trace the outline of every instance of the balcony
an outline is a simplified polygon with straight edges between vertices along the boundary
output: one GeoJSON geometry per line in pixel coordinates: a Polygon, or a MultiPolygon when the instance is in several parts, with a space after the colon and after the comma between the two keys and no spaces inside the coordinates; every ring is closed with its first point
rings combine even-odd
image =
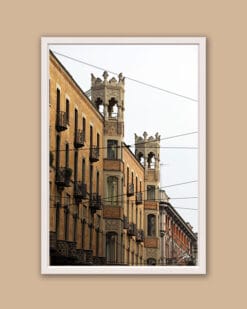
{"type": "Polygon", "coordinates": [[[84,183],[80,181],[75,181],[74,184],[74,194],[75,198],[80,199],[86,199],[87,193],[87,185],[84,183]]]}
{"type": "Polygon", "coordinates": [[[134,184],[128,184],[127,187],[127,196],[133,196],[134,194],[134,184]]]}
{"type": "Polygon", "coordinates": [[[67,117],[67,116],[66,112],[60,111],[58,113],[57,111],[56,120],[56,129],[58,132],[66,130],[68,126],[67,117]]]}
{"type": "Polygon", "coordinates": [[[123,229],[128,229],[129,227],[129,222],[128,217],[125,217],[124,215],[123,220],[123,229]]]}
{"type": "Polygon", "coordinates": [[[142,192],[138,192],[137,194],[136,192],[136,205],[138,205],[142,204],[142,192]]]}
{"type": "Polygon", "coordinates": [[[177,259],[175,258],[166,258],[166,265],[176,265],[177,263],[177,259]]]}
{"type": "Polygon", "coordinates": [[[91,195],[90,193],[90,207],[93,212],[95,212],[97,210],[101,210],[102,208],[101,196],[96,193],[92,193],[91,195]]]}
{"type": "Polygon", "coordinates": [[[69,187],[70,185],[70,178],[72,174],[72,169],[67,167],[58,167],[56,171],[56,185],[60,187],[69,187]]]}
{"type": "Polygon", "coordinates": [[[136,238],[136,242],[144,242],[144,230],[140,229],[137,230],[136,238]]]}
{"type": "Polygon", "coordinates": [[[79,129],[77,129],[75,133],[75,135],[74,144],[75,148],[79,148],[84,146],[85,136],[84,131],[83,131],[79,129]]]}
{"type": "Polygon", "coordinates": [[[91,146],[90,151],[90,162],[95,162],[99,161],[99,147],[97,146],[91,146]]]}
{"type": "Polygon", "coordinates": [[[114,159],[104,159],[104,170],[107,171],[118,171],[123,172],[124,170],[124,164],[122,160],[116,159],[112,160],[114,159]]]}
{"type": "Polygon", "coordinates": [[[137,232],[136,227],[136,225],[132,223],[130,223],[129,226],[128,231],[128,235],[131,236],[136,236],[137,232]]]}

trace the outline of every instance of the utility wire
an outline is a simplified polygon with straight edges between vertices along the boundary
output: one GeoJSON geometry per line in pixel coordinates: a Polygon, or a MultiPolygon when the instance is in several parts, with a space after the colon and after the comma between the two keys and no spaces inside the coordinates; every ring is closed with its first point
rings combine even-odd
{"type": "MultiPolygon", "coordinates": [[[[165,92],[169,94],[184,98],[185,99],[196,102],[198,102],[199,101],[193,98],[176,93],[159,87],[155,86],[145,82],[140,81],[136,79],[126,76],[124,77],[129,80],[140,84],[151,88],[165,92]]],[[[93,67],[102,71],[106,71],[114,75],[118,76],[118,74],[117,73],[106,69],[92,64],[86,62],[82,60],[77,59],[70,56],[59,53],[60,52],[53,51],[53,53],[66,58],[88,66],[93,67]]]]}
{"type": "MultiPolygon", "coordinates": [[[[112,145],[111,147],[116,148],[126,148],[133,147],[137,146],[137,147],[141,148],[142,145],[150,143],[157,141],[170,139],[179,137],[184,136],[190,135],[198,133],[198,131],[192,131],[194,132],[190,132],[182,134],[166,137],[160,139],[156,139],[148,141],[145,141],[134,144],[120,146],[116,146],[112,145]]],[[[189,149],[198,149],[198,147],[171,147],[162,146],[158,147],[151,147],[154,148],[167,148],[184,149],[182,148],[189,149]]],[[[78,150],[90,150],[90,148],[83,148],[85,147],[76,149],[78,148],[69,149],[69,151],[78,150]]],[[[110,147],[98,147],[98,149],[107,149],[110,147]]],[[[55,152],[57,150],[50,150],[51,152],[55,152]]],[[[66,149],[64,150],[58,150],[61,151],[66,151],[66,149]]],[[[72,144],[70,143],[69,143],[70,145],[72,144]]]]}
{"type": "MultiPolygon", "coordinates": [[[[198,182],[197,180],[192,180],[194,181],[190,181],[181,183],[173,184],[165,186],[164,186],[157,188],[153,189],[156,191],[156,190],[160,190],[164,188],[172,187],[182,185],[198,182]]],[[[109,201],[110,197],[111,199],[120,197],[129,195],[126,193],[123,194],[117,195],[106,198],[102,198],[101,200],[105,200],[109,201]]],[[[142,193],[150,191],[150,189],[145,189],[147,190],[143,190],[136,193],[142,193]]]]}
{"type": "MultiPolygon", "coordinates": [[[[163,146],[159,147],[152,147],[152,149],[198,149],[198,147],[182,146],[163,146]]],[[[71,148],[66,151],[75,151],[75,150],[79,151],[86,150],[90,150],[90,148],[71,148]]],[[[126,148],[129,148],[128,145],[126,146],[116,146],[112,149],[126,148]]],[[[65,149],[61,149],[57,150],[50,150],[51,152],[55,152],[57,151],[62,152],[67,150],[65,149]]],[[[109,149],[109,147],[99,147],[96,149],[109,149]]],[[[66,144],[70,144],[72,143],[68,143],[66,144]]],[[[130,146],[131,148],[134,146],[130,146]]]]}
{"type": "MultiPolygon", "coordinates": [[[[177,209],[194,210],[198,211],[198,209],[194,208],[178,207],[177,206],[175,207],[172,205],[173,208],[177,209]]],[[[60,207],[62,208],[66,208],[70,206],[76,206],[77,204],[72,202],[71,203],[67,203],[60,207]]],[[[121,205],[127,205],[127,204],[126,200],[125,202],[120,202],[121,205]]],[[[50,199],[50,201],[55,203],[58,202],[54,199],[50,199]]],[[[88,203],[89,201],[90,200],[86,200],[85,203],[83,200],[82,204],[88,203]]],[[[57,208],[57,207],[55,204],[54,206],[50,206],[50,208],[57,208]]],[[[152,202],[157,202],[160,200],[152,200],[152,202]]],[[[145,201],[149,201],[150,200],[146,200],[144,201],[143,199],[143,204],[145,201]]],[[[72,213],[74,214],[74,212],[69,212],[72,213]]],[[[111,207],[115,207],[114,205],[111,207]]],[[[106,206],[108,206],[107,204],[106,206]]]]}
{"type": "MultiPolygon", "coordinates": [[[[197,180],[193,180],[193,181],[184,182],[175,184],[171,184],[171,185],[164,186],[157,188],[153,189],[156,191],[157,190],[161,190],[161,189],[170,187],[182,185],[198,182],[197,180]]],[[[122,194],[108,197],[107,198],[103,198],[101,199],[102,201],[105,200],[109,201],[109,199],[118,198],[118,197],[127,196],[127,193],[122,194]]],[[[151,190],[149,189],[145,189],[147,190],[143,190],[136,193],[143,193],[151,190]]]]}

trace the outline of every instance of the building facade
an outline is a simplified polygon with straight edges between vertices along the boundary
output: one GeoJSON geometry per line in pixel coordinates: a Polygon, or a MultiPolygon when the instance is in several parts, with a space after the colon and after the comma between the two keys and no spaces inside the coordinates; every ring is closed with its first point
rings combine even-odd
{"type": "Polygon", "coordinates": [[[49,82],[50,98],[50,201],[50,248],[51,264],[105,264],[104,225],[102,204],[103,190],[103,119],[102,115],[94,108],[89,100],[66,70],[51,52],[50,55],[50,78],[49,82]]]}
{"type": "Polygon", "coordinates": [[[160,203],[160,223],[162,255],[162,265],[197,265],[197,235],[192,230],[192,226],[188,223],[186,223],[183,219],[169,202],[169,198],[162,196],[160,203]]]}
{"type": "Polygon", "coordinates": [[[144,213],[145,239],[144,243],[145,249],[145,260],[147,265],[156,265],[160,264],[161,254],[160,232],[159,229],[159,200],[160,178],[160,137],[157,132],[154,138],[153,136],[148,137],[148,135],[145,131],[142,136],[144,137],[135,135],[135,155],[138,160],[143,164],[144,168],[144,213]]]}
{"type": "Polygon", "coordinates": [[[50,208],[49,212],[50,222],[50,265],[166,265],[171,259],[178,258],[182,253],[179,246],[186,252],[192,252],[192,246],[189,240],[191,236],[183,222],[176,212],[171,212],[172,207],[169,203],[164,191],[161,198],[160,183],[160,137],[158,133],[153,137],[144,132],[143,136],[135,136],[135,154],[131,151],[124,141],[124,112],[125,108],[124,93],[125,80],[121,73],[116,77],[109,78],[108,73],[104,72],[101,78],[91,75],[91,83],[90,98],[81,89],[70,74],[51,51],[50,54],[49,82],[50,130],[50,208]],[[187,234],[187,238],[182,235],[187,234]]]}

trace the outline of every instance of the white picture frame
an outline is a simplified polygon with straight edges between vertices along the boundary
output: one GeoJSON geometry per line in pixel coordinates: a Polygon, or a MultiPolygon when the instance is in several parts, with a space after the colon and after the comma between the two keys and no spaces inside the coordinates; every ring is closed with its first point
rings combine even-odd
{"type": "Polygon", "coordinates": [[[206,37],[200,37],[132,37],[128,37],[42,37],[41,40],[41,274],[46,275],[55,275],[59,274],[68,275],[206,275],[206,37]],[[199,127],[198,140],[199,144],[198,159],[198,203],[199,207],[198,216],[198,261],[196,266],[103,266],[53,266],[49,265],[49,46],[56,44],[117,44],[145,44],[150,45],[154,44],[187,45],[198,45],[198,72],[198,119],[199,127]]]}

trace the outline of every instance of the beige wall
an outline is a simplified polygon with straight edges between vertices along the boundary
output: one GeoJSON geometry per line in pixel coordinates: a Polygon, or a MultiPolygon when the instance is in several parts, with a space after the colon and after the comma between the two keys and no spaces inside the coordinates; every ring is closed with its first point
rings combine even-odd
{"type": "MultiPolygon", "coordinates": [[[[144,203],[137,205],[136,202],[136,192],[144,191],[144,169],[140,163],[136,159],[132,152],[130,152],[125,146],[123,149],[124,173],[124,185],[123,189],[124,199],[123,201],[124,205],[124,216],[128,217],[129,223],[133,223],[136,224],[137,229],[144,229],[144,219],[145,221],[144,212],[144,203]],[[127,183],[132,184],[132,174],[133,172],[134,194],[135,195],[127,197],[127,183]],[[129,168],[129,179],[127,179],[127,168],[129,168]],[[138,180],[136,188],[136,176],[138,180]],[[129,211],[127,210],[128,204],[129,202],[129,211]],[[141,181],[141,186],[139,185],[141,181]]],[[[135,237],[127,237],[127,230],[124,230],[124,236],[125,248],[129,248],[129,252],[125,250],[125,261],[131,261],[132,257],[131,253],[135,254],[134,255],[134,265],[143,265],[145,257],[144,242],[136,243],[135,237]],[[129,254],[129,260],[127,255],[129,254]]],[[[141,198],[144,202],[144,193],[141,198]]]]}
{"type": "MultiPolygon", "coordinates": [[[[89,158],[90,150],[90,126],[93,126],[93,145],[96,145],[98,133],[100,136],[100,154],[98,162],[93,163],[93,188],[92,192],[96,192],[96,175],[98,171],[100,177],[99,186],[99,195],[103,196],[103,120],[96,110],[92,107],[90,102],[56,59],[51,54],[50,59],[50,81],[49,85],[50,91],[50,149],[54,155],[54,160],[53,167],[55,166],[56,156],[56,136],[59,135],[61,143],[60,150],[60,167],[65,166],[65,151],[66,143],[69,143],[69,166],[73,171],[71,179],[74,179],[74,147],[75,109],[78,111],[78,129],[82,129],[82,118],[86,118],[86,127],[85,142],[83,147],[77,149],[78,153],[78,174],[77,181],[82,181],[82,159],[85,158],[85,182],[87,185],[87,192],[89,192],[89,187],[90,163],[89,158]],[[57,87],[60,91],[60,110],[66,112],[66,99],[69,99],[70,108],[69,115],[69,124],[67,129],[58,133],[55,126],[57,91],[57,87]]],[[[87,199],[83,199],[79,206],[77,226],[77,249],[82,248],[82,224],[81,220],[86,220],[86,224],[84,244],[84,249],[90,249],[89,238],[89,224],[93,223],[96,226],[103,228],[103,220],[102,211],[98,210],[91,218],[88,196],[87,199]],[[99,215],[100,217],[99,225],[96,222],[99,215]]],[[[69,236],[68,240],[73,241],[73,232],[74,226],[73,213],[76,208],[73,198],[74,190],[72,182],[70,187],[65,187],[62,193],[62,206],[66,205],[65,197],[68,193],[70,197],[69,213],[69,236]]],[[[56,231],[55,223],[56,221],[55,195],[57,194],[55,181],[55,169],[50,167],[51,196],[50,201],[50,231],[56,231]]],[[[65,214],[63,208],[60,211],[60,227],[57,239],[64,240],[65,231],[64,218],[65,214]]],[[[104,252],[103,239],[103,230],[100,234],[99,256],[103,256],[104,252]]],[[[96,235],[95,229],[93,229],[93,239],[92,243],[93,255],[96,255],[95,239],[96,235]]]]}
{"type": "Polygon", "coordinates": [[[127,0],[116,5],[116,1],[100,2],[86,1],[69,3],[60,1],[6,1],[2,1],[1,34],[1,63],[2,89],[1,104],[2,108],[1,119],[2,162],[1,171],[2,187],[1,212],[1,254],[3,292],[1,298],[1,308],[61,308],[76,307],[83,301],[83,306],[110,307],[126,308],[126,302],[122,301],[123,290],[131,301],[131,306],[149,308],[154,305],[188,309],[203,308],[243,308],[245,303],[246,277],[243,270],[246,253],[245,241],[247,212],[244,200],[247,174],[243,172],[246,166],[246,117],[247,109],[243,91],[246,87],[246,74],[245,70],[246,56],[246,1],[241,0],[233,1],[160,1],[148,2],[127,0]],[[40,80],[40,35],[84,35],[204,35],[208,37],[207,56],[208,85],[207,98],[208,139],[207,162],[208,181],[207,202],[208,206],[207,219],[207,255],[208,276],[202,276],[65,276],[40,276],[40,80]],[[236,256],[237,248],[241,248],[241,257],[236,256]],[[233,220],[235,209],[238,213],[237,219],[233,220]],[[229,228],[239,234],[229,232],[229,228]],[[155,301],[152,293],[155,289],[155,301]]]}

